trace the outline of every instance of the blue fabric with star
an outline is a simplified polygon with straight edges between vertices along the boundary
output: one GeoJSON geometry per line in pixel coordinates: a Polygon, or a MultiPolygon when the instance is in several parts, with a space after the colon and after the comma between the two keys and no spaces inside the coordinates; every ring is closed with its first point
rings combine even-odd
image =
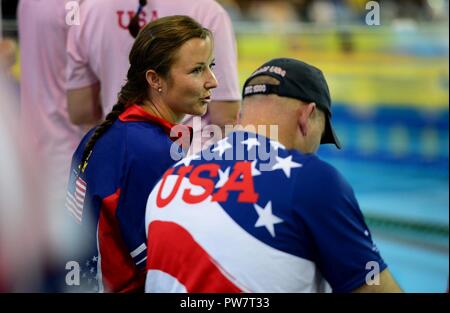
{"type": "MultiPolygon", "coordinates": [[[[204,150],[201,157],[197,156],[182,160],[177,166],[197,165],[211,161],[221,166],[217,177],[213,178],[216,191],[225,184],[236,162],[242,160],[252,162],[252,173],[255,191],[259,194],[257,203],[244,203],[238,201],[239,192],[231,191],[226,202],[219,203],[229,216],[249,234],[276,249],[314,262],[335,292],[349,292],[363,285],[367,276],[372,268],[366,268],[368,262],[376,261],[381,273],[387,266],[373,242],[352,188],[336,169],[313,154],[302,154],[294,150],[287,150],[278,142],[250,132],[238,131],[204,150]]],[[[202,176],[209,179],[208,173],[204,172],[202,176]]]]}
{"type": "MultiPolygon", "coordinates": [[[[147,256],[145,226],[145,208],[148,195],[165,170],[175,163],[170,153],[174,145],[181,159],[182,151],[178,144],[174,143],[159,125],[151,122],[143,121],[122,121],[118,119],[95,144],[92,154],[88,160],[88,164],[84,172],[78,171],[84,149],[95,129],[86,134],[75,152],[72,160],[69,190],[74,188],[75,179],[78,174],[87,182],[86,199],[83,212],[82,221],[79,225],[78,236],[83,237],[83,249],[77,250],[71,255],[67,256],[68,261],[77,261],[80,266],[80,284],[71,286],[67,291],[74,292],[90,292],[105,291],[99,283],[103,277],[98,270],[97,263],[101,255],[101,264],[114,264],[118,267],[124,265],[116,260],[108,259],[100,254],[99,245],[104,250],[112,248],[102,243],[98,237],[100,212],[106,199],[120,192],[114,217],[105,218],[107,224],[118,225],[117,233],[106,233],[104,237],[116,235],[122,240],[111,249],[125,253],[129,259],[144,276],[147,256]]],[[[125,286],[125,282],[113,290],[118,291],[125,286]]],[[[110,282],[111,288],[117,287],[110,282]]],[[[130,277],[129,282],[133,282],[130,277]]]]}

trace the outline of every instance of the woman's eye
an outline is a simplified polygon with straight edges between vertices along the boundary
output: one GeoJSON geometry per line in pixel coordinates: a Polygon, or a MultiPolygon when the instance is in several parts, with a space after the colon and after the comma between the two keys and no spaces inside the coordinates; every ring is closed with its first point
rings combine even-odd
{"type": "Polygon", "coordinates": [[[217,65],[215,63],[211,63],[209,67],[211,68],[209,69],[215,69],[213,68],[217,65]]]}
{"type": "Polygon", "coordinates": [[[196,68],[191,72],[194,73],[200,73],[202,71],[202,67],[198,67],[196,68]]]}

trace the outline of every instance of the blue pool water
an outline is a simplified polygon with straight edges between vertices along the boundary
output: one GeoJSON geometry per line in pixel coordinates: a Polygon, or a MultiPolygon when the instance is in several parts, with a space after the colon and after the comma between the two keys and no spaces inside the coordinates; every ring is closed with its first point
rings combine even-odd
{"type": "Polygon", "coordinates": [[[353,187],[363,212],[367,216],[378,216],[390,220],[418,223],[422,225],[434,225],[440,227],[441,232],[417,229],[406,232],[400,227],[396,228],[371,227],[374,240],[395,278],[403,289],[407,292],[446,292],[449,276],[448,232],[449,214],[448,168],[396,163],[388,163],[359,160],[347,160],[340,158],[322,157],[341,171],[353,187]],[[446,228],[446,233],[441,231],[446,228]]]}

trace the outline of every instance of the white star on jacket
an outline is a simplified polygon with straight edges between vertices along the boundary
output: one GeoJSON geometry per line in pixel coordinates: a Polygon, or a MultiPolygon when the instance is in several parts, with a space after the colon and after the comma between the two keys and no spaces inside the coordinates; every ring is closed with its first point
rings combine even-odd
{"type": "Polygon", "coordinates": [[[285,146],[278,142],[279,141],[270,140],[270,145],[271,145],[273,149],[278,150],[279,148],[286,149],[285,146]]]}
{"type": "Polygon", "coordinates": [[[215,188],[219,188],[223,186],[228,180],[229,179],[230,167],[227,167],[225,171],[223,173],[223,171],[219,169],[219,179],[215,186],[215,188]]]}
{"type": "Polygon", "coordinates": [[[189,166],[191,161],[194,160],[198,160],[200,159],[200,155],[195,154],[188,157],[186,157],[182,159],[173,166],[177,166],[183,164],[184,164],[185,167],[189,166]]]}
{"type": "Polygon", "coordinates": [[[259,217],[254,226],[256,227],[260,227],[264,226],[268,230],[272,237],[275,237],[275,230],[274,225],[283,222],[283,220],[276,216],[272,213],[271,201],[269,201],[263,209],[259,205],[255,204],[254,205],[254,206],[259,217]]]}
{"type": "Polygon", "coordinates": [[[251,172],[252,176],[257,176],[261,175],[261,173],[256,167],[257,160],[255,159],[251,164],[251,172]]]}
{"type": "Polygon", "coordinates": [[[218,142],[216,147],[212,149],[212,153],[213,152],[219,151],[220,157],[222,157],[223,153],[227,150],[233,147],[232,146],[228,141],[226,137],[225,139],[221,140],[218,142]]]}
{"type": "Polygon", "coordinates": [[[257,138],[248,138],[248,139],[241,142],[241,144],[247,145],[247,151],[249,151],[252,147],[257,146],[261,145],[260,144],[257,138]]]}
{"type": "Polygon", "coordinates": [[[276,159],[277,163],[273,165],[272,170],[282,169],[285,174],[288,178],[290,177],[291,169],[294,168],[302,167],[302,164],[295,162],[292,161],[292,156],[288,156],[287,158],[283,158],[278,156],[276,156],[276,159]]]}
{"type": "MultiPolygon", "coordinates": [[[[261,173],[256,167],[257,160],[256,159],[252,162],[251,163],[251,175],[253,176],[257,176],[261,175],[261,173]]],[[[243,174],[242,174],[238,177],[241,179],[243,179],[243,174]]],[[[219,174],[220,176],[220,173],[219,174]]]]}

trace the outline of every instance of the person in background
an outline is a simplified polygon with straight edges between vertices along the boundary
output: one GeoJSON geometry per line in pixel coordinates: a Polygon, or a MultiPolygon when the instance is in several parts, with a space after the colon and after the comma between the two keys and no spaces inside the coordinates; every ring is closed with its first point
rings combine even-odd
{"type": "Polygon", "coordinates": [[[46,174],[35,161],[35,148],[28,141],[30,128],[17,124],[18,114],[17,109],[19,100],[18,96],[5,75],[0,72],[0,164],[0,292],[37,292],[48,291],[45,287],[45,269],[53,260],[55,251],[49,228],[49,213],[47,209],[47,185],[42,183],[45,179],[46,174]]]}
{"type": "MultiPolygon", "coordinates": [[[[225,125],[231,125],[235,124],[240,107],[240,95],[238,83],[236,40],[230,19],[226,11],[215,0],[139,0],[95,0],[82,3],[80,9],[81,18],[79,26],[70,27],[67,48],[69,60],[68,73],[68,100],[70,117],[72,122],[77,125],[96,122],[97,116],[91,112],[103,111],[103,117],[110,111],[115,102],[117,94],[124,83],[124,78],[129,65],[127,61],[127,57],[134,40],[140,28],[151,21],[162,17],[179,14],[190,16],[212,31],[215,41],[214,50],[216,66],[215,71],[219,86],[212,94],[212,100],[206,113],[201,120],[203,127],[209,124],[218,125],[223,130],[225,125]]],[[[188,114],[182,121],[185,125],[193,126],[193,116],[188,114]]],[[[194,137],[196,144],[200,138],[201,129],[196,127],[194,137]]],[[[193,144],[193,146],[200,147],[201,145],[193,144]]]]}
{"type": "Polygon", "coordinates": [[[41,165],[51,174],[55,197],[64,197],[66,180],[71,157],[83,134],[79,126],[71,124],[68,113],[67,102],[65,69],[67,64],[66,41],[69,27],[66,23],[65,1],[55,0],[44,1],[26,0],[20,0],[18,7],[18,22],[21,68],[20,82],[21,88],[20,102],[21,110],[21,124],[32,127],[33,140],[39,148],[36,152],[42,160],[41,165]]]}
{"type": "Polygon", "coordinates": [[[54,250],[48,253],[55,258],[48,267],[51,271],[65,268],[58,263],[65,259],[66,253],[70,253],[78,247],[83,238],[70,235],[74,229],[70,224],[64,223],[66,213],[64,209],[67,178],[71,162],[71,158],[84,133],[83,128],[70,123],[67,104],[67,94],[65,89],[66,79],[65,73],[67,64],[66,41],[69,26],[66,22],[66,16],[65,1],[57,0],[38,1],[34,0],[20,0],[17,8],[20,55],[20,93],[19,124],[21,129],[27,129],[25,140],[33,159],[41,174],[39,184],[46,187],[42,196],[46,197],[44,209],[46,213],[41,213],[48,218],[46,227],[49,231],[51,243],[48,247],[54,250]]]}

